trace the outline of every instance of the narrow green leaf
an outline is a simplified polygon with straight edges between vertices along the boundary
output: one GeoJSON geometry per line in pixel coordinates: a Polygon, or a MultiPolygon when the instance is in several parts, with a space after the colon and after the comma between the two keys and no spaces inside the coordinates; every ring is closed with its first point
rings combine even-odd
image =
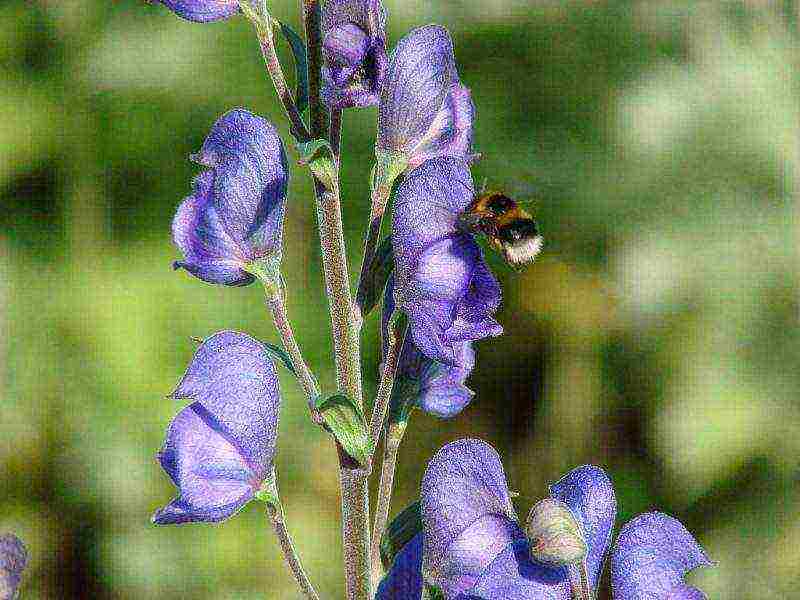
{"type": "Polygon", "coordinates": [[[369,458],[369,438],[364,417],[357,404],[344,394],[335,394],[318,400],[316,406],[328,429],[336,438],[348,455],[358,462],[361,466],[366,466],[369,458]]]}
{"type": "Polygon", "coordinates": [[[305,44],[301,37],[288,25],[282,22],[276,20],[284,37],[289,45],[293,55],[295,67],[296,83],[295,102],[298,109],[301,114],[305,111],[308,106],[309,98],[308,63],[305,44]]]}
{"type": "Polygon", "coordinates": [[[365,273],[365,277],[361,280],[357,294],[357,303],[361,311],[362,316],[369,314],[379,302],[385,288],[386,283],[394,268],[394,255],[390,236],[386,237],[378,246],[371,262],[365,273]]]}
{"type": "Polygon", "coordinates": [[[381,540],[380,548],[381,558],[384,567],[387,571],[393,562],[395,557],[412,538],[422,531],[421,510],[421,505],[420,501],[416,501],[407,507],[400,513],[395,518],[387,528],[381,540]]]}
{"type": "Polygon", "coordinates": [[[268,353],[274,358],[278,359],[293,375],[297,376],[297,373],[287,352],[282,348],[276,345],[265,342],[261,342],[266,348],[268,353]]]}

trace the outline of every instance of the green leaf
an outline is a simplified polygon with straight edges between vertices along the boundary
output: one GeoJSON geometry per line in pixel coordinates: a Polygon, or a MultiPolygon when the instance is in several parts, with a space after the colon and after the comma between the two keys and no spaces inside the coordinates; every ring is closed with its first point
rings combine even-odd
{"type": "Polygon", "coordinates": [[[382,536],[380,547],[381,559],[384,567],[387,571],[393,562],[395,557],[412,538],[422,531],[421,510],[421,505],[420,501],[416,501],[407,507],[400,513],[396,516],[382,536]]]}
{"type": "Polygon", "coordinates": [[[329,430],[335,437],[347,454],[361,465],[366,466],[368,462],[370,451],[369,437],[363,414],[355,401],[343,394],[335,394],[324,398],[320,397],[317,402],[316,407],[329,430]]]}
{"type": "Polygon", "coordinates": [[[308,108],[309,97],[308,63],[305,44],[301,37],[288,25],[277,20],[276,21],[283,35],[290,47],[294,58],[296,82],[295,102],[298,109],[301,114],[308,108]]]}
{"type": "Polygon", "coordinates": [[[266,342],[261,342],[265,347],[268,353],[274,358],[278,359],[293,375],[297,376],[297,373],[287,352],[279,346],[266,342]]]}
{"type": "Polygon", "coordinates": [[[338,171],[332,149],[327,140],[321,139],[317,139],[307,142],[297,143],[296,147],[300,156],[299,161],[300,165],[308,165],[312,172],[323,184],[329,190],[334,190],[338,180],[338,171]]]}
{"type": "Polygon", "coordinates": [[[357,303],[361,311],[362,316],[366,316],[375,308],[383,293],[386,283],[394,268],[394,255],[390,237],[387,237],[380,243],[370,264],[364,274],[357,293],[357,303]]]}

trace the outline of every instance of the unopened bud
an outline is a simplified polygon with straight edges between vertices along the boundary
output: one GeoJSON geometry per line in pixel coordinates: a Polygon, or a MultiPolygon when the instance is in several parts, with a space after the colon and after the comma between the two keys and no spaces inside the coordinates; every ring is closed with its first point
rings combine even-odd
{"type": "Polygon", "coordinates": [[[552,499],[544,499],[536,504],[530,511],[526,524],[525,531],[530,547],[530,555],[533,560],[549,566],[562,566],[578,564],[586,557],[588,548],[580,525],[568,506],[562,502],[552,499]]]}

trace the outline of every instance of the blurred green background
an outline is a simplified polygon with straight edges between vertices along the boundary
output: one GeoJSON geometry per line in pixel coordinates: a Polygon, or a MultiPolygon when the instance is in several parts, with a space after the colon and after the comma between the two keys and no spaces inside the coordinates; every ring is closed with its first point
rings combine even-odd
{"type": "MultiPolygon", "coordinates": [[[[789,599],[800,586],[800,477],[800,374],[798,196],[791,196],[800,168],[797,9],[789,2],[562,2],[535,0],[388,2],[391,43],[411,27],[435,21],[452,29],[463,81],[472,89],[477,111],[475,142],[484,159],[474,167],[475,178],[533,202],[548,244],[538,262],[518,273],[489,258],[504,287],[503,337],[480,344],[472,386],[478,398],[459,418],[446,423],[417,413],[402,448],[393,515],[416,497],[425,463],[443,443],[464,436],[482,437],[501,451],[521,515],[565,470],[587,461],[604,466],[615,483],[620,507],[618,525],[636,513],[656,507],[681,518],[720,565],[689,577],[714,599],[789,599]]],[[[161,6],[133,0],[11,0],[0,6],[0,350],[0,531],[13,530],[26,541],[32,559],[22,587],[23,598],[294,598],[295,594],[262,511],[254,505],[223,526],[153,527],[149,515],[175,492],[153,458],[179,405],[165,399],[193,354],[191,338],[231,327],[276,342],[258,288],[226,289],[209,286],[169,267],[177,255],[169,236],[170,217],[199,169],[188,161],[219,114],[239,104],[284,125],[248,24],[241,18],[206,26],[186,23],[161,6]]],[[[327,438],[310,424],[297,386],[286,376],[278,464],[287,517],[307,567],[326,598],[342,596],[336,460],[327,438]]],[[[291,183],[285,257],[289,309],[307,358],[329,390],[333,384],[326,298],[323,294],[311,188],[299,171],[291,183]]],[[[366,219],[375,111],[347,112],[342,170],[346,232],[354,268],[366,219]]],[[[375,389],[376,332],[373,318],[365,329],[365,377],[368,395],[375,389]]],[[[275,15],[297,25],[296,3],[270,2],[275,15]]]]}

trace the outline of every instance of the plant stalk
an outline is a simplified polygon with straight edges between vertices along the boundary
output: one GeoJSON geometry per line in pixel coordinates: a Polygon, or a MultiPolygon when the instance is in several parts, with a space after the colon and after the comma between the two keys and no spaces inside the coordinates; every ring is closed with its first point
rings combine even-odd
{"type": "MultiPolygon", "coordinates": [[[[343,229],[338,181],[338,176],[332,189],[328,189],[316,178],[314,183],[324,276],[330,311],[338,390],[352,398],[363,410],[359,336],[353,320],[352,300],[343,229]]],[[[368,471],[360,467],[337,443],[340,471],[343,544],[346,582],[346,597],[350,600],[371,600],[370,580],[368,471]]],[[[310,118],[312,139],[328,138],[329,125],[327,111],[320,98],[322,58],[321,10],[319,0],[303,0],[302,12],[307,46],[310,118]]],[[[329,139],[338,157],[340,126],[334,128],[337,140],[329,139]]]]}

